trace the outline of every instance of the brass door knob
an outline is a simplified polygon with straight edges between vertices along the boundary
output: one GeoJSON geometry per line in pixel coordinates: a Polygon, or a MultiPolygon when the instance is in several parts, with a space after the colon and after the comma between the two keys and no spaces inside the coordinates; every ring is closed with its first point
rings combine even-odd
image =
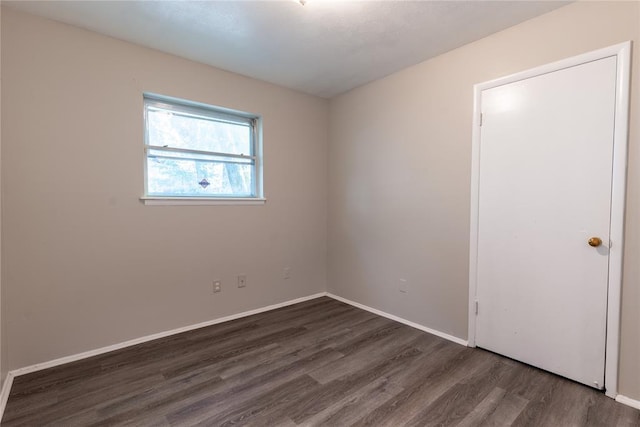
{"type": "Polygon", "coordinates": [[[602,244],[602,240],[598,237],[592,237],[588,240],[588,244],[593,247],[597,247],[601,245],[602,244]]]}

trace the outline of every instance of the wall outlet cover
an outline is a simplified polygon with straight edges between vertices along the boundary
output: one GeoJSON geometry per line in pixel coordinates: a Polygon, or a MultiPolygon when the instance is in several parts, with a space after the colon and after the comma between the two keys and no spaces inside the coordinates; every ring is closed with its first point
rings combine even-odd
{"type": "Polygon", "coordinates": [[[246,287],[247,279],[246,280],[246,275],[238,275],[238,276],[237,280],[238,288],[241,288],[246,287]]]}

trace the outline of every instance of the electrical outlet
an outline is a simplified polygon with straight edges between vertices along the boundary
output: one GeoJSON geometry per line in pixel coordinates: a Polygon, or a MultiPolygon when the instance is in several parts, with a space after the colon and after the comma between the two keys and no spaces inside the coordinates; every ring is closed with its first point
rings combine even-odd
{"type": "Polygon", "coordinates": [[[404,293],[408,293],[408,283],[406,279],[399,279],[398,286],[398,288],[399,292],[404,293]]]}
{"type": "Polygon", "coordinates": [[[238,275],[237,280],[238,288],[241,288],[246,287],[246,283],[247,279],[246,280],[246,275],[238,275]]]}
{"type": "Polygon", "coordinates": [[[283,270],[283,279],[289,279],[290,277],[291,272],[291,268],[289,267],[285,267],[283,270]]]}
{"type": "Polygon", "coordinates": [[[214,293],[218,293],[221,292],[221,281],[217,280],[213,282],[213,291],[214,293]]]}

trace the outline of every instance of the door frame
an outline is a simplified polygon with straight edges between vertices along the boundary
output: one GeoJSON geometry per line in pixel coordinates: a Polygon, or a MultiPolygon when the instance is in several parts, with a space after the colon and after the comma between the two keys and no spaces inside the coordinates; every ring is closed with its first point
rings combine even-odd
{"type": "Polygon", "coordinates": [[[620,317],[623,257],[624,253],[624,231],[628,133],[630,78],[630,63],[631,41],[622,43],[583,54],[497,79],[474,85],[474,107],[472,140],[471,191],[469,288],[468,325],[468,347],[476,347],[476,310],[479,210],[480,136],[482,92],[492,88],[610,57],[616,57],[616,89],[611,205],[610,242],[607,312],[605,355],[605,394],[613,399],[617,396],[620,328],[620,317]]]}

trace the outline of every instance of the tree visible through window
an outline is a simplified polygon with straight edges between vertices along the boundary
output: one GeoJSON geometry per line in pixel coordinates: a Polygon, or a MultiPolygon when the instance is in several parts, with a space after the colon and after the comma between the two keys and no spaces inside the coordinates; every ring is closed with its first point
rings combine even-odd
{"type": "Polygon", "coordinates": [[[259,198],[259,163],[256,133],[257,118],[248,114],[231,112],[214,107],[152,95],[145,95],[144,99],[146,139],[145,143],[146,163],[146,196],[169,197],[234,198],[259,198]]]}

